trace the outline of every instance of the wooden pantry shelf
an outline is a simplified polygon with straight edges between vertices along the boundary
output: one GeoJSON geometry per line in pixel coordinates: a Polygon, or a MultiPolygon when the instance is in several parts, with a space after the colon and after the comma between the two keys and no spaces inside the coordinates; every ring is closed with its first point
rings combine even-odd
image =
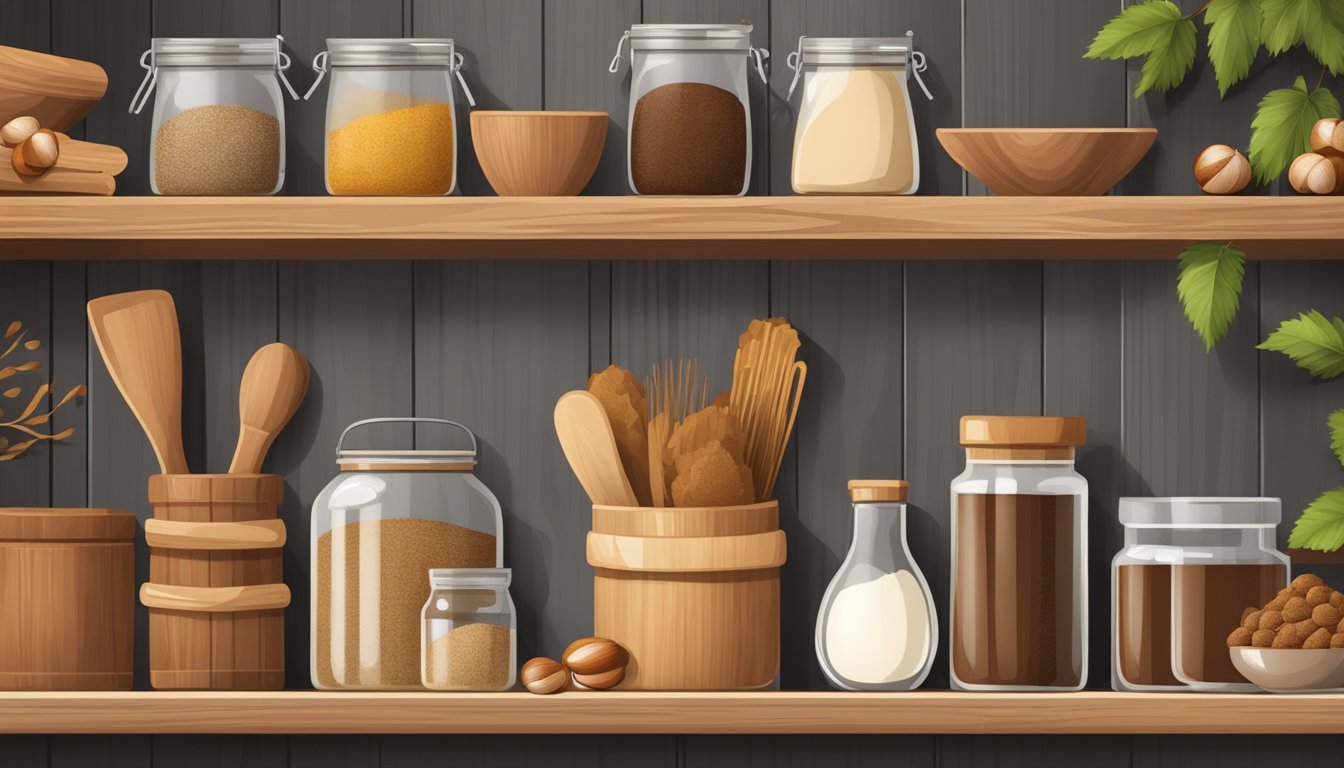
{"type": "Polygon", "coordinates": [[[757,733],[937,734],[1184,733],[1344,733],[1344,695],[1297,696],[1086,692],[1070,694],[980,694],[927,691],[899,694],[866,694],[825,692],[667,693],[607,692],[537,696],[530,694],[347,693],[289,691],[267,692],[0,693],[0,733],[595,733],[671,733],[694,734],[757,733]]]}
{"type": "Polygon", "coordinates": [[[1344,197],[1096,197],[1092,198],[908,197],[902,198],[781,196],[732,198],[577,197],[573,198],[349,198],[327,197],[218,198],[104,197],[0,197],[0,259],[108,259],[517,258],[537,259],[762,258],[992,258],[996,259],[1093,258],[1174,258],[1185,244],[1205,240],[1236,242],[1253,259],[1344,259],[1344,197]]]}

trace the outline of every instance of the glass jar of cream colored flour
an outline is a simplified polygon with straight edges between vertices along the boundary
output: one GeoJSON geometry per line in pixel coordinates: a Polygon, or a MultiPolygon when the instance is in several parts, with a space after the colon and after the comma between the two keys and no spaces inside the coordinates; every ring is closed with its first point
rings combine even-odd
{"type": "Polygon", "coordinates": [[[918,145],[908,86],[911,72],[927,98],[933,97],[918,74],[926,68],[925,56],[912,48],[912,32],[901,38],[844,38],[800,37],[798,50],[788,56],[787,64],[796,72],[789,90],[790,99],[801,78],[803,92],[797,118],[792,165],[792,188],[799,194],[842,194],[905,195],[917,192],[920,176],[918,145]]]}

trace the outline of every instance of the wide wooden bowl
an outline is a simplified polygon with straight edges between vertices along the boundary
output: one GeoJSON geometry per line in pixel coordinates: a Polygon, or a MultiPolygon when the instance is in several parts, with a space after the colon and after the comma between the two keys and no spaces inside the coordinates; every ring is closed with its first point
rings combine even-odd
{"type": "Polygon", "coordinates": [[[996,194],[1006,196],[1102,196],[1133,169],[1155,142],[1157,131],[1151,128],[1035,129],[971,129],[939,128],[937,137],[952,158],[996,194]]]}
{"type": "Polygon", "coordinates": [[[471,133],[478,161],[492,187],[499,196],[571,196],[579,194],[591,178],[601,157],[607,130],[608,112],[476,111],[471,114],[471,133]]]}

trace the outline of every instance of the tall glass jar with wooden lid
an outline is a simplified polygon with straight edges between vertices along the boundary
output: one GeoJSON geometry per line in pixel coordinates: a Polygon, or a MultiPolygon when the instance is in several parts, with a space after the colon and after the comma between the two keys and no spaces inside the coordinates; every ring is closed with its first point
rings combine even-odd
{"type": "Polygon", "coordinates": [[[1083,417],[964,416],[960,426],[960,441],[967,451],[967,469],[951,483],[951,536],[950,675],[952,688],[959,690],[1072,691],[1084,688],[1087,677],[1087,482],[1075,469],[1075,449],[1085,443],[1085,421],[1083,417]]]}

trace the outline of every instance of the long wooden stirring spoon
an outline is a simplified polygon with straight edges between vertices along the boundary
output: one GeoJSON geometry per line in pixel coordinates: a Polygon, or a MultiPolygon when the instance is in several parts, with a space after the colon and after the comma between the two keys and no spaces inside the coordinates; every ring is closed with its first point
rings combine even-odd
{"type": "Polygon", "coordinates": [[[261,347],[251,358],[244,371],[239,393],[240,430],[233,458],[228,471],[232,474],[259,474],[266,455],[275,439],[302,403],[309,384],[310,370],[306,357],[284,343],[274,343],[261,347]]]}

